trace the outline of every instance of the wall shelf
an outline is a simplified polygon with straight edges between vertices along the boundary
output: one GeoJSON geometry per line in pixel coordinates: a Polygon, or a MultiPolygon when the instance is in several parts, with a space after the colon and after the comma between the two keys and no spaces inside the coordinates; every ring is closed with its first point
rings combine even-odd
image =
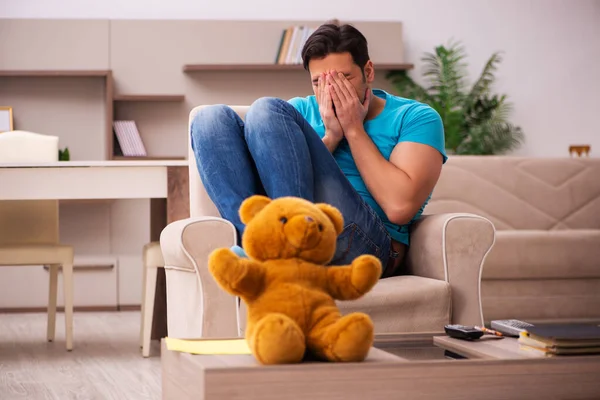
{"type": "Polygon", "coordinates": [[[165,157],[157,156],[124,156],[112,155],[112,160],[126,161],[139,160],[184,160],[187,158],[183,157],[173,157],[163,156],[165,157]]]}
{"type": "Polygon", "coordinates": [[[64,70],[60,69],[52,70],[50,69],[46,70],[24,69],[22,70],[0,70],[0,77],[24,77],[71,78],[78,78],[82,77],[93,78],[102,78],[104,82],[105,125],[106,159],[113,153],[113,131],[112,127],[113,115],[113,77],[111,69],[85,70],[64,70]]]}
{"type": "Polygon", "coordinates": [[[21,76],[26,77],[105,77],[111,74],[111,70],[0,70],[0,76],[11,77],[17,77],[21,76]]]}
{"type": "MultiPolygon", "coordinates": [[[[183,66],[183,72],[208,72],[229,71],[233,72],[250,71],[304,71],[302,64],[187,64],[183,66]]],[[[374,64],[376,69],[392,71],[407,70],[414,68],[414,64],[388,64],[384,63],[380,64],[374,64]]]]}
{"type": "Polygon", "coordinates": [[[185,100],[185,95],[114,95],[114,101],[125,102],[180,102],[185,100]]]}

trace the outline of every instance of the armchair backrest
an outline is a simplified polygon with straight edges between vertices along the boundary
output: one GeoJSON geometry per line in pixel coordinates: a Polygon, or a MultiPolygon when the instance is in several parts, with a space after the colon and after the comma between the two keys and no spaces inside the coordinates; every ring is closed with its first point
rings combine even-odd
{"type": "MultiPolygon", "coordinates": [[[[207,105],[202,105],[192,109],[189,116],[188,133],[188,146],[189,178],[190,215],[190,217],[211,216],[216,217],[220,217],[218,210],[208,195],[204,187],[199,174],[194,153],[191,144],[191,125],[199,110],[207,105]]],[[[244,119],[249,106],[230,106],[242,119],[244,119]]]]}
{"type": "MultiPolygon", "coordinates": [[[[57,200],[12,200],[8,201],[0,201],[0,245],[51,244],[56,244],[59,240],[59,213],[57,200]]],[[[58,160],[58,137],[42,135],[23,131],[13,131],[0,134],[0,163],[23,163],[54,162],[58,160]]]]}

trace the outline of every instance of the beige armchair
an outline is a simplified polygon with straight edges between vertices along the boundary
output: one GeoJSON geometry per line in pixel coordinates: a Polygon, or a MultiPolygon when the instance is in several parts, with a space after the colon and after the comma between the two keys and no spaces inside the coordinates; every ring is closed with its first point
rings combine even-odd
{"type": "MultiPolygon", "coordinates": [[[[0,202],[0,266],[25,266],[46,265],[49,271],[49,292],[47,334],[47,339],[52,342],[55,337],[55,327],[59,268],[62,268],[64,295],[65,319],[65,345],[67,350],[72,350],[73,312],[73,264],[74,252],[72,247],[59,243],[59,212],[57,200],[10,200],[0,202]]],[[[54,162],[58,159],[57,137],[48,136],[22,131],[13,131],[0,134],[0,163],[54,162]]]]}
{"type": "MultiPolygon", "coordinates": [[[[495,228],[489,220],[473,214],[454,213],[423,216],[413,227],[411,245],[406,258],[408,275],[382,279],[369,294],[358,300],[338,303],[344,314],[357,309],[366,312],[373,318],[377,333],[415,332],[440,332],[447,323],[471,324],[483,324],[480,294],[481,264],[495,241],[495,228]]],[[[236,243],[236,232],[232,224],[221,218],[201,183],[191,146],[189,152],[190,218],[169,224],[162,232],[160,241],[165,263],[167,294],[168,336],[173,337],[225,337],[244,336],[245,305],[218,287],[208,271],[207,262],[209,253],[219,247],[230,247],[236,243]]],[[[233,107],[243,119],[248,106],[233,107]]],[[[199,110],[201,106],[190,111],[190,123],[199,110]]]]}

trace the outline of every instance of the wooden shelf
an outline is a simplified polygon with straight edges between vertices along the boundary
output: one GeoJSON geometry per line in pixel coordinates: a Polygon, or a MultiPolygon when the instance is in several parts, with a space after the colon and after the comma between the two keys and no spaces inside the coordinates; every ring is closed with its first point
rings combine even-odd
{"type": "MultiPolygon", "coordinates": [[[[183,72],[196,72],[203,71],[207,72],[220,71],[231,71],[235,72],[246,71],[297,71],[304,70],[302,64],[188,64],[183,66],[183,72]]],[[[413,68],[414,64],[374,64],[376,70],[408,70],[413,68]]]]}
{"type": "Polygon", "coordinates": [[[185,95],[117,95],[114,97],[114,101],[127,102],[180,102],[185,100],[185,95]]]}
{"type": "Polygon", "coordinates": [[[145,156],[122,156],[113,155],[112,160],[130,161],[135,160],[185,160],[185,157],[177,157],[145,156]]]}
{"type": "Polygon", "coordinates": [[[0,76],[13,77],[87,77],[105,77],[111,74],[111,70],[4,70],[0,70],[0,76]]]}

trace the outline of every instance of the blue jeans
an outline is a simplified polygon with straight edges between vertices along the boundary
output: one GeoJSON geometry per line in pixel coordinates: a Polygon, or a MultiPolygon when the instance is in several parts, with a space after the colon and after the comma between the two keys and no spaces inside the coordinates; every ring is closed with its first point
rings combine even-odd
{"type": "Polygon", "coordinates": [[[345,226],[337,241],[337,249],[331,265],[349,264],[355,258],[363,254],[370,254],[379,258],[385,270],[391,257],[397,257],[391,246],[391,238],[381,220],[371,207],[367,205],[352,186],[319,136],[298,111],[286,101],[275,98],[260,98],[251,105],[244,121],[227,105],[215,105],[202,108],[195,117],[191,126],[191,142],[200,176],[209,196],[223,218],[232,222],[241,238],[244,231],[244,224],[240,221],[238,210],[243,200],[252,195],[261,194],[273,199],[284,196],[296,196],[315,202],[327,203],[339,209],[344,217],[345,226]]]}

